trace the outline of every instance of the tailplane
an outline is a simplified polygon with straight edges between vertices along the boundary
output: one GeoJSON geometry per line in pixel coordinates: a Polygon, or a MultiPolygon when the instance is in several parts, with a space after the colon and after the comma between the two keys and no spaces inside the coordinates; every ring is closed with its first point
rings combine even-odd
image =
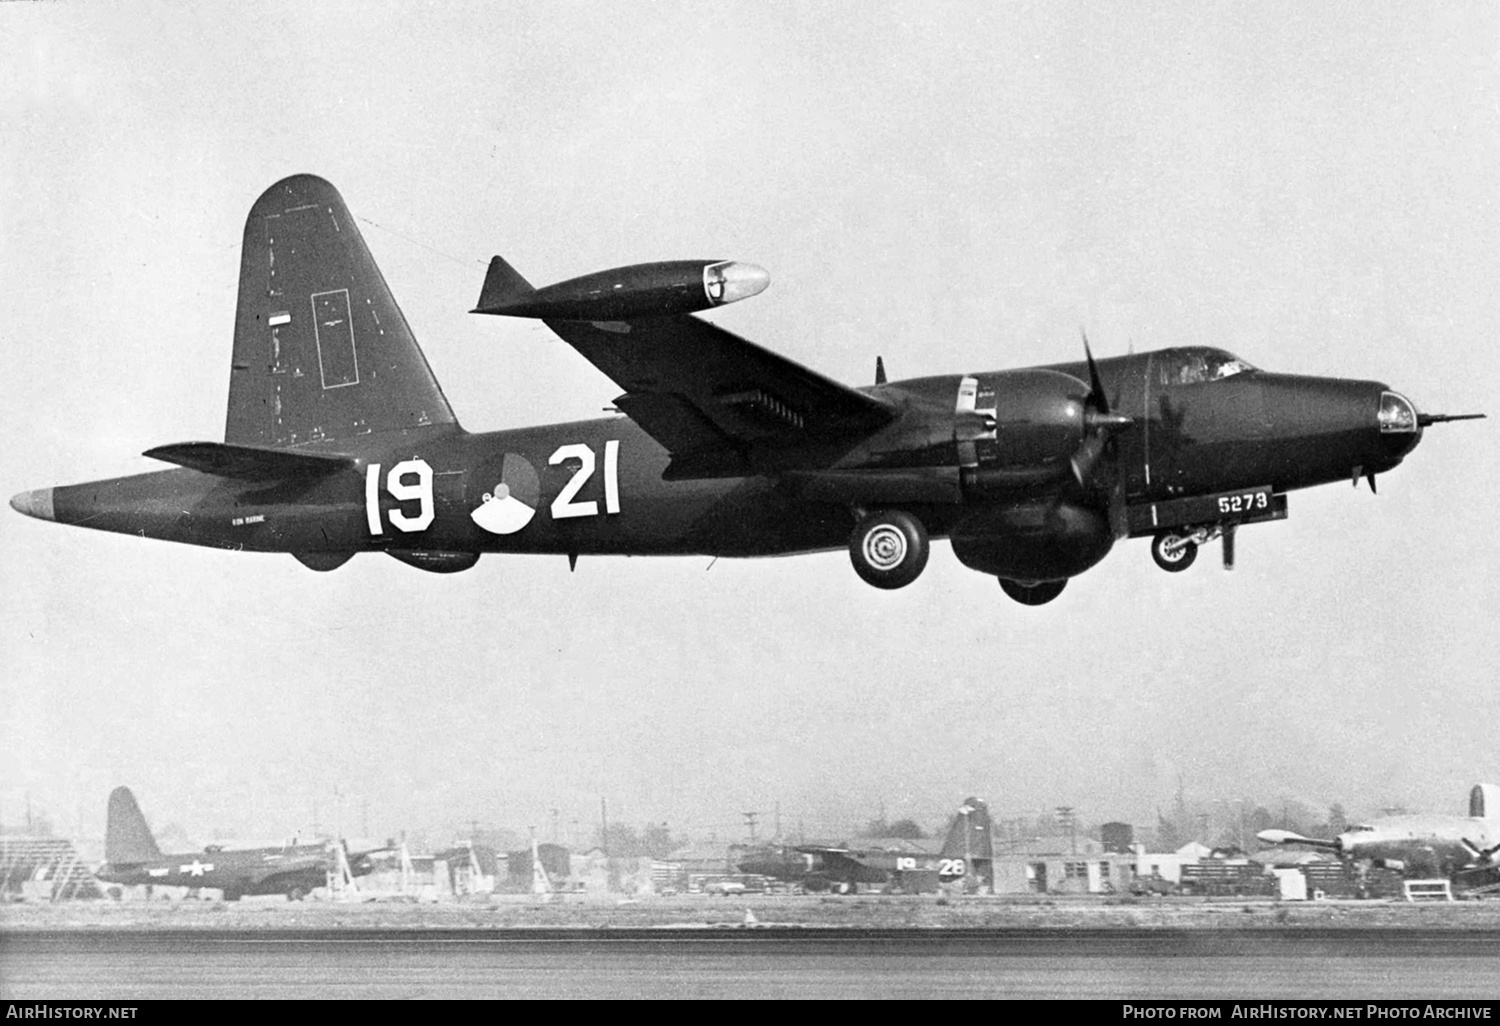
{"type": "Polygon", "coordinates": [[[993,853],[990,818],[987,803],[983,800],[971,797],[965,800],[958,810],[952,822],[940,854],[945,858],[965,858],[969,860],[989,860],[993,858],[993,853]]]}
{"type": "Polygon", "coordinates": [[[252,206],[244,232],[225,443],[233,445],[283,448],[321,441],[336,441],[379,432],[454,425],[457,421],[339,193],[326,180],[299,174],[272,185],[252,206]]]}
{"type": "Polygon", "coordinates": [[[106,861],[113,865],[139,864],[159,860],[162,854],[129,787],[120,786],[112,791],[108,799],[106,837],[106,861]]]}

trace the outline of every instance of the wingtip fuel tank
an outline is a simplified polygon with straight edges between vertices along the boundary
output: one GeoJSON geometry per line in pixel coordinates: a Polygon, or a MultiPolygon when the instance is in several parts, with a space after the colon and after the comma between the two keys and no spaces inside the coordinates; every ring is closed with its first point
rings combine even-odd
{"type": "Polygon", "coordinates": [[[721,260],[679,260],[632,265],[601,271],[537,289],[530,286],[502,257],[493,258],[475,313],[563,321],[610,322],[688,314],[743,300],[763,292],[770,284],[769,272],[752,263],[721,260]]]}

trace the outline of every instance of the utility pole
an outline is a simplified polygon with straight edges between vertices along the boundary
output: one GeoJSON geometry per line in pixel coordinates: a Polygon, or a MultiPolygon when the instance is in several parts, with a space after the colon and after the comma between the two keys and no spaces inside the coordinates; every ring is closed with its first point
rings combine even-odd
{"type": "Polygon", "coordinates": [[[756,821],[759,813],[752,811],[747,811],[742,814],[746,821],[749,834],[750,843],[753,847],[756,842],[756,821]]]}
{"type": "Polygon", "coordinates": [[[559,811],[556,807],[550,810],[552,821],[552,843],[559,844],[559,811]]]}
{"type": "Polygon", "coordinates": [[[780,805],[779,800],[775,804],[775,810],[774,814],[775,818],[774,824],[775,828],[775,834],[773,840],[779,844],[782,835],[781,830],[780,805]]]}
{"type": "Polygon", "coordinates": [[[1077,854],[1076,844],[1074,807],[1068,806],[1057,806],[1056,811],[1057,822],[1066,828],[1070,842],[1070,850],[1072,854],[1077,854]]]}

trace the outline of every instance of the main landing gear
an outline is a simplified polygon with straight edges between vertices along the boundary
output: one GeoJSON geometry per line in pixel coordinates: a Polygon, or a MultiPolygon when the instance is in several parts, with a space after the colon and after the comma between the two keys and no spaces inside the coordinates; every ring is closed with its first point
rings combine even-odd
{"type": "Polygon", "coordinates": [[[884,510],[862,516],[851,535],[849,549],[854,568],[862,579],[873,586],[884,589],[896,589],[911,583],[920,575],[928,560],[929,542],[926,529],[917,518],[901,510],[884,510]]]}

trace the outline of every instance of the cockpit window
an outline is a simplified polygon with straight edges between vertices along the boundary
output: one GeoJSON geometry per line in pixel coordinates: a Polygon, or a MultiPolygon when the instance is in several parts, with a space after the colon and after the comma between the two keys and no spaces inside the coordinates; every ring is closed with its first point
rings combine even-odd
{"type": "Polygon", "coordinates": [[[1412,433],[1418,429],[1417,417],[1412,403],[1398,393],[1387,391],[1382,394],[1378,418],[1380,433],[1412,433]]]}
{"type": "Polygon", "coordinates": [[[1158,356],[1161,361],[1160,377],[1162,385],[1190,385],[1216,381],[1254,370],[1252,365],[1225,351],[1204,347],[1190,347],[1168,351],[1158,356]]]}

